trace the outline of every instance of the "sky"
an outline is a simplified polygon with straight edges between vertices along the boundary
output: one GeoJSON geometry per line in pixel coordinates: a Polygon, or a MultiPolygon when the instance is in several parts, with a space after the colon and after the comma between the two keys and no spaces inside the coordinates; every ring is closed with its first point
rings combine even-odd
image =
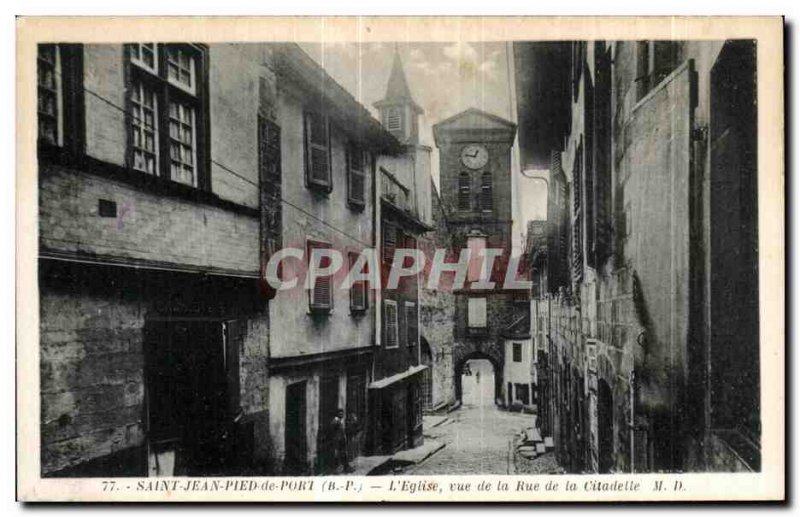
{"type": "MultiPolygon", "coordinates": [[[[421,43],[407,42],[387,43],[347,42],[299,43],[304,50],[376,117],[378,113],[372,104],[384,97],[395,50],[400,54],[409,87],[415,100],[425,112],[420,118],[420,143],[433,147],[431,173],[438,187],[439,157],[433,140],[432,125],[469,108],[474,107],[512,121],[516,119],[512,102],[512,87],[509,83],[509,59],[506,42],[485,42],[421,43]]],[[[544,218],[546,214],[544,182],[522,178],[515,170],[516,214],[523,230],[526,220],[544,218]]]]}

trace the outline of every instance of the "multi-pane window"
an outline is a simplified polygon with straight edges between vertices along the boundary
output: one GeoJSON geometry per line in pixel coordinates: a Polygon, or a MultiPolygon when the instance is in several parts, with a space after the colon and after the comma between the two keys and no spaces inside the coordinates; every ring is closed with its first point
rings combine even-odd
{"type": "Polygon", "coordinates": [[[348,173],[347,177],[348,191],[348,202],[351,207],[360,208],[364,206],[366,197],[366,172],[368,167],[367,162],[368,162],[367,155],[359,148],[354,146],[350,146],[347,153],[348,173]]]}
{"type": "Polygon", "coordinates": [[[129,96],[130,166],[135,170],[168,178],[174,181],[196,187],[201,187],[201,145],[205,140],[202,134],[201,88],[199,79],[202,51],[198,48],[190,45],[172,44],[136,43],[127,45],[131,74],[129,96]]]}
{"type": "Polygon", "coordinates": [[[463,172],[459,175],[458,182],[458,195],[457,202],[458,210],[462,211],[466,211],[470,210],[470,178],[468,173],[463,172]]]}
{"type": "Polygon", "coordinates": [[[169,82],[185,89],[192,93],[195,93],[195,61],[190,53],[179,47],[169,47],[167,53],[167,75],[169,82]]]}
{"type": "Polygon", "coordinates": [[[486,302],[487,302],[486,298],[470,297],[472,298],[468,298],[468,326],[471,328],[485,328],[487,325],[486,310],[487,306],[486,302]]]}
{"type": "Polygon", "coordinates": [[[392,300],[386,300],[383,302],[384,306],[384,319],[383,323],[385,348],[396,348],[399,346],[398,325],[398,320],[397,303],[392,300]]]}
{"type": "MultiPolygon", "coordinates": [[[[311,311],[328,312],[332,309],[333,304],[332,295],[332,279],[330,275],[324,275],[315,277],[314,284],[309,291],[309,307],[311,311]]],[[[309,240],[307,244],[307,251],[308,269],[310,275],[313,250],[318,249],[330,249],[330,244],[319,241],[315,241],[309,240]]],[[[331,259],[328,255],[322,255],[315,267],[322,268],[326,268],[330,267],[331,259]]]]}
{"type": "MultiPolygon", "coordinates": [[[[359,280],[352,283],[350,290],[350,304],[351,312],[357,313],[365,311],[367,308],[367,282],[364,280],[359,280]]],[[[348,258],[349,266],[348,270],[352,271],[354,266],[358,259],[359,254],[355,252],[348,252],[348,258]]],[[[354,275],[362,273],[361,270],[357,272],[353,272],[354,275]]]]}
{"type": "Polygon", "coordinates": [[[330,191],[332,185],[331,180],[330,135],[330,130],[328,118],[321,114],[314,112],[307,112],[304,117],[305,139],[305,169],[307,186],[330,191]]]}
{"type": "Polygon", "coordinates": [[[60,72],[59,46],[53,44],[39,44],[38,49],[37,62],[38,104],[38,134],[40,140],[54,145],[58,145],[61,137],[59,129],[59,124],[61,97],[60,86],[61,82],[60,72]]]}
{"type": "Polygon", "coordinates": [[[481,179],[480,206],[482,211],[493,211],[492,186],[492,175],[489,171],[482,174],[481,179]]]}
{"type": "Polygon", "coordinates": [[[196,148],[195,135],[195,113],[193,108],[189,105],[177,102],[171,102],[169,112],[170,165],[170,175],[173,180],[195,186],[197,181],[195,152],[196,148]]]}
{"type": "Polygon", "coordinates": [[[158,73],[157,49],[155,43],[135,43],[129,45],[130,57],[131,62],[154,73],[158,73]]]}
{"type": "Polygon", "coordinates": [[[131,97],[131,123],[133,168],[137,170],[151,174],[157,174],[158,166],[158,149],[157,140],[158,126],[157,115],[158,109],[156,92],[139,81],[132,86],[131,97]]]}

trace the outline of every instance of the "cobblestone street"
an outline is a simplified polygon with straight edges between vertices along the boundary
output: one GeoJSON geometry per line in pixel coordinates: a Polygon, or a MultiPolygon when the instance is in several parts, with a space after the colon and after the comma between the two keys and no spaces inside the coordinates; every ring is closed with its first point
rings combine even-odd
{"type": "Polygon", "coordinates": [[[452,420],[434,428],[425,430],[426,439],[431,438],[447,444],[444,448],[422,463],[406,470],[403,474],[417,475],[430,474],[508,474],[509,441],[513,435],[533,423],[533,416],[505,412],[492,404],[485,406],[466,406],[447,415],[452,420]]]}

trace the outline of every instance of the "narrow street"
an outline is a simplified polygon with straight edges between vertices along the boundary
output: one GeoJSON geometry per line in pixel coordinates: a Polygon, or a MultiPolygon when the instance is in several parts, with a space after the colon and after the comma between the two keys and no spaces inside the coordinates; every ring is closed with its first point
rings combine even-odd
{"type": "Polygon", "coordinates": [[[505,412],[492,404],[484,406],[465,406],[447,415],[451,421],[425,431],[426,439],[431,438],[446,444],[444,448],[422,463],[403,472],[412,475],[435,474],[508,474],[508,451],[509,441],[513,435],[532,423],[532,416],[505,412]]]}

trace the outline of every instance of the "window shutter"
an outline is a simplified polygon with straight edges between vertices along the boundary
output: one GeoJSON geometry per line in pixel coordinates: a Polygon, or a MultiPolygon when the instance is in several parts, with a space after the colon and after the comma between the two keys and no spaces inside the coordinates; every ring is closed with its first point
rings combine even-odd
{"type": "Polygon", "coordinates": [[[330,175],[331,175],[329,138],[329,125],[326,117],[315,113],[306,113],[305,118],[306,164],[306,178],[309,186],[318,187],[329,189],[331,185],[330,175]]]}
{"type": "MultiPolygon", "coordinates": [[[[367,285],[365,281],[355,281],[351,287],[350,292],[351,311],[355,312],[367,310],[367,285]]],[[[349,268],[351,271],[358,258],[359,254],[351,251],[348,255],[349,263],[349,268]]]]}
{"type": "Polygon", "coordinates": [[[357,147],[349,147],[347,155],[348,169],[348,202],[352,205],[362,208],[365,203],[365,189],[366,183],[365,178],[366,164],[365,153],[357,147]]]}
{"type": "MultiPolygon", "coordinates": [[[[315,283],[309,295],[310,307],[312,311],[331,311],[332,305],[331,276],[323,276],[315,279],[315,283]]],[[[311,253],[313,249],[326,249],[329,247],[326,243],[310,241],[308,245],[308,262],[310,271],[311,253]]],[[[330,258],[324,256],[320,263],[320,267],[327,267],[330,262],[330,258]]]]}
{"type": "Polygon", "coordinates": [[[393,261],[397,242],[397,234],[396,227],[389,223],[385,223],[383,227],[383,262],[390,265],[393,261]]]}
{"type": "Polygon", "coordinates": [[[458,181],[458,197],[457,202],[458,210],[462,211],[466,211],[470,210],[470,176],[466,173],[460,173],[458,181]]]}
{"type": "Polygon", "coordinates": [[[482,211],[493,211],[492,186],[492,173],[487,172],[481,175],[481,190],[480,205],[482,211]]]}
{"type": "Polygon", "coordinates": [[[398,341],[397,308],[396,303],[388,300],[384,302],[384,318],[385,340],[385,345],[387,348],[398,347],[398,341]]]}

